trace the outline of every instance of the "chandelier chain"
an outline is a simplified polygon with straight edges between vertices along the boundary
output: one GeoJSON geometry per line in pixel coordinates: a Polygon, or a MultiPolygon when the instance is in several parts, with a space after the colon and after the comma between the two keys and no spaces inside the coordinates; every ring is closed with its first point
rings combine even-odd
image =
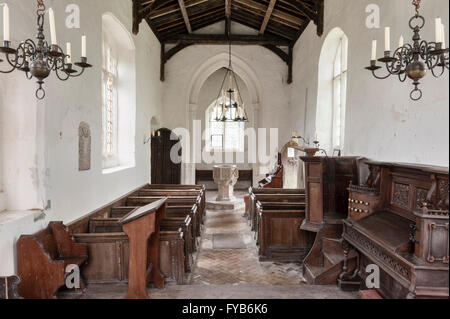
{"type": "Polygon", "coordinates": [[[413,6],[415,6],[416,16],[417,18],[420,14],[419,12],[421,1],[422,0],[413,0],[412,2],[413,6]]]}
{"type": "Polygon", "coordinates": [[[43,0],[37,0],[37,15],[40,16],[45,14],[46,8],[44,3],[43,0]]]}

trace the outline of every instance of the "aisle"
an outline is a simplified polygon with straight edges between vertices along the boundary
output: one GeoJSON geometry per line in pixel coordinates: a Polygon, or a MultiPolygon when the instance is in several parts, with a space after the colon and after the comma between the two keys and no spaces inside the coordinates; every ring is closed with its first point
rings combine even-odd
{"type": "MultiPolygon", "coordinates": [[[[249,285],[253,284],[266,285],[295,285],[304,284],[302,273],[301,264],[297,263],[284,264],[268,262],[259,263],[256,242],[245,217],[243,217],[244,209],[243,192],[235,194],[243,204],[235,210],[223,211],[207,210],[205,224],[199,252],[189,284],[200,285],[249,285]]],[[[216,196],[216,194],[209,192],[208,197],[216,196]]]]}

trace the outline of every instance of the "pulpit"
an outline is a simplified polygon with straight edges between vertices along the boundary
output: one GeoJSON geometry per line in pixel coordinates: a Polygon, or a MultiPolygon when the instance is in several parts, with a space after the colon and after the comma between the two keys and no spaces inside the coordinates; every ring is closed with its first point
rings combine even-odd
{"type": "MultiPolygon", "coordinates": [[[[159,225],[157,225],[157,216],[165,216],[166,204],[167,197],[162,199],[145,206],[136,209],[131,212],[118,221],[122,226],[129,239],[129,286],[127,299],[147,299],[147,284],[150,277],[154,277],[159,273],[158,269],[159,251],[159,240],[150,240],[151,235],[159,232],[159,225]]],[[[153,236],[154,239],[159,236],[153,236]]]]}

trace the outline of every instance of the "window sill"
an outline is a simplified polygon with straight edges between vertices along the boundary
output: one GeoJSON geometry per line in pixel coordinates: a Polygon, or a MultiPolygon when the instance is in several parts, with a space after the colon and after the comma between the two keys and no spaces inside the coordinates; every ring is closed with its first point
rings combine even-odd
{"type": "Polygon", "coordinates": [[[113,174],[122,171],[132,168],[136,167],[132,165],[125,165],[123,166],[119,166],[108,168],[102,170],[102,174],[104,175],[113,174]]]}

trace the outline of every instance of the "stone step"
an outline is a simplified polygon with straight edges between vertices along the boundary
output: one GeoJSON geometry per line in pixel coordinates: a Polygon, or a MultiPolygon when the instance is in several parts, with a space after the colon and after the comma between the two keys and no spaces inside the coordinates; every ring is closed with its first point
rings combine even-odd
{"type": "MultiPolygon", "coordinates": [[[[346,292],[342,291],[336,286],[291,285],[278,286],[272,285],[230,285],[168,285],[163,289],[149,289],[149,294],[152,299],[360,299],[358,292],[346,292]]],[[[99,298],[114,299],[123,299],[127,293],[128,286],[123,284],[90,284],[86,293],[79,297],[83,299],[99,298]]]]}

